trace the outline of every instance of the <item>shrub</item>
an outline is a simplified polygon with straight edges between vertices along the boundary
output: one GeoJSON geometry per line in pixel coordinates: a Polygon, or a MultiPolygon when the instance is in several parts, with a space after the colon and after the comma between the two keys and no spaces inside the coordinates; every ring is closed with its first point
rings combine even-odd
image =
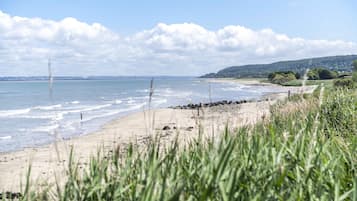
{"type": "Polygon", "coordinates": [[[272,83],[278,84],[282,84],[289,81],[296,80],[295,76],[291,74],[281,75],[282,74],[278,74],[272,79],[272,83]]]}
{"type": "Polygon", "coordinates": [[[317,71],[313,70],[310,70],[307,74],[309,80],[319,80],[320,79],[318,74],[317,71]]]}
{"type": "MultiPolygon", "coordinates": [[[[343,90],[338,90],[334,92],[332,96],[328,96],[321,108],[321,119],[324,123],[325,132],[330,135],[339,135],[341,136],[356,135],[357,131],[357,100],[355,96],[351,95],[349,91],[345,89],[341,89],[343,90]]],[[[351,83],[352,80],[346,78],[345,82],[351,83]]]]}
{"type": "Polygon", "coordinates": [[[335,71],[330,70],[323,68],[317,68],[310,70],[307,75],[309,80],[318,80],[323,79],[321,80],[328,79],[333,79],[338,77],[338,73],[335,71]]]}
{"type": "Polygon", "coordinates": [[[354,88],[354,81],[353,83],[352,79],[348,78],[343,78],[345,79],[338,79],[333,82],[334,87],[341,88],[347,88],[351,89],[354,88]]]}
{"type": "Polygon", "coordinates": [[[270,73],[268,76],[268,78],[272,83],[277,84],[281,84],[294,80],[299,79],[297,78],[301,76],[299,74],[291,71],[282,71],[278,72],[270,73]]]}
{"type": "Polygon", "coordinates": [[[333,79],[337,77],[338,76],[337,72],[325,69],[322,69],[319,71],[319,75],[320,79],[333,79]]]}
{"type": "Polygon", "coordinates": [[[356,71],[354,72],[353,72],[352,76],[352,80],[355,82],[357,82],[357,71],[356,71]]]}

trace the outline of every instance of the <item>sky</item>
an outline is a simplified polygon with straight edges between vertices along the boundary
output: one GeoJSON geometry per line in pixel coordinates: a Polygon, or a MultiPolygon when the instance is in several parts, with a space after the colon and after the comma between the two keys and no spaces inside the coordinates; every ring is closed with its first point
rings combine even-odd
{"type": "Polygon", "coordinates": [[[24,76],[47,75],[47,59],[51,58],[54,75],[78,75],[83,76],[96,75],[199,75],[217,71],[227,66],[257,63],[268,63],[276,61],[335,55],[357,54],[357,27],[355,23],[357,16],[357,1],[351,0],[269,0],[231,1],[195,0],[165,1],[161,0],[141,1],[134,0],[128,1],[109,0],[105,1],[78,0],[74,1],[64,0],[0,0],[0,76],[24,76]]]}

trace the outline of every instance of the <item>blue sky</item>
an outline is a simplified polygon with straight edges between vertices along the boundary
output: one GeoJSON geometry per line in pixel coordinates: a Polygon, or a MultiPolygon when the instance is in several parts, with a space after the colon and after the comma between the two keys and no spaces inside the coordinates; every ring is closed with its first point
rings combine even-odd
{"type": "Polygon", "coordinates": [[[0,75],[41,75],[46,73],[41,66],[46,63],[44,58],[51,57],[57,69],[54,71],[59,75],[91,75],[95,74],[106,75],[154,75],[158,74],[171,75],[197,75],[218,70],[226,66],[253,63],[264,63],[273,61],[340,54],[357,54],[357,27],[355,22],[357,18],[357,1],[349,0],[289,0],[209,1],[192,0],[170,1],[141,1],[133,0],[129,1],[39,0],[0,0],[0,75]]]}

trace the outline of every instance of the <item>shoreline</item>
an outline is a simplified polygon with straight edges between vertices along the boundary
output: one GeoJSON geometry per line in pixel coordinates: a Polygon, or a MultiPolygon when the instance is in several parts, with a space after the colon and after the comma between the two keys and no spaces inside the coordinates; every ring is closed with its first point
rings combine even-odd
{"type": "Polygon", "coordinates": [[[253,86],[271,86],[282,87],[279,85],[268,82],[261,82],[267,80],[263,78],[203,78],[201,79],[205,79],[209,82],[215,82],[222,83],[227,82],[236,83],[244,85],[253,86]]]}
{"type": "MultiPolygon", "coordinates": [[[[251,87],[258,86],[267,86],[276,87],[281,89],[285,89],[287,91],[289,87],[279,85],[270,83],[261,83],[258,78],[245,78],[241,79],[233,78],[199,78],[208,82],[231,83],[236,83],[251,87]]],[[[66,141],[95,133],[101,130],[106,125],[115,120],[123,118],[132,114],[139,113],[143,111],[133,111],[126,114],[119,115],[108,120],[94,129],[87,132],[82,133],[76,136],[66,137],[58,140],[62,141],[66,141]]],[[[238,104],[246,103],[248,102],[265,101],[271,97],[276,96],[280,96],[278,95],[285,92],[272,92],[263,95],[258,99],[244,99],[235,101],[233,100],[226,100],[211,102],[201,102],[206,105],[213,104],[213,106],[217,103],[226,102],[224,101],[232,102],[238,104]]],[[[34,149],[38,148],[55,143],[56,142],[50,141],[44,143],[13,150],[0,152],[0,157],[3,155],[26,150],[29,149],[34,149]]],[[[161,109],[166,109],[170,108],[175,109],[179,109],[180,105],[169,106],[163,107],[153,108],[154,110],[161,109]]],[[[197,105],[202,103],[198,102],[181,106],[186,107],[190,105],[197,105]]],[[[294,94],[298,92],[293,88],[300,88],[298,87],[291,87],[294,94]]],[[[189,109],[187,108],[180,108],[183,109],[189,109]]],[[[190,109],[196,109],[195,107],[190,109]]],[[[307,92],[310,93],[312,92],[307,92]]]]}
{"type": "MultiPolygon", "coordinates": [[[[213,135],[221,132],[227,123],[233,130],[243,125],[253,124],[269,114],[269,109],[270,105],[277,101],[286,98],[288,93],[273,93],[268,95],[268,102],[264,96],[264,101],[235,104],[218,105],[202,109],[201,116],[198,116],[196,109],[181,109],[165,108],[133,113],[110,121],[103,125],[99,130],[83,135],[36,147],[26,148],[22,150],[10,152],[0,153],[0,170],[1,174],[0,187],[0,191],[18,191],[20,188],[20,182],[25,183],[26,172],[30,163],[32,164],[31,181],[36,182],[47,181],[54,183],[54,173],[59,179],[63,176],[66,169],[70,151],[73,147],[75,157],[81,165],[80,168],[84,168],[88,164],[88,160],[91,155],[96,155],[96,151],[101,147],[106,151],[110,151],[116,146],[124,147],[131,143],[144,144],[148,137],[153,133],[159,133],[164,143],[168,142],[177,136],[180,142],[185,143],[198,136],[200,126],[202,126],[205,135],[213,135]],[[148,121],[150,115],[154,122],[154,126],[151,130],[148,121]]],[[[299,92],[298,87],[294,89],[299,92]]]]}

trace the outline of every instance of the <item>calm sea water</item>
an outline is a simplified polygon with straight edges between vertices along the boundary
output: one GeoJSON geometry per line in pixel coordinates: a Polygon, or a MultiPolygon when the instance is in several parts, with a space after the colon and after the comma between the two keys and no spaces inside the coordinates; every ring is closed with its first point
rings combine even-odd
{"type": "MultiPolygon", "coordinates": [[[[53,92],[51,98],[47,81],[0,81],[0,152],[6,152],[49,143],[55,140],[55,132],[64,138],[86,134],[100,128],[105,123],[115,118],[141,110],[148,104],[150,82],[151,78],[124,77],[108,80],[58,80],[53,83],[53,92]],[[81,112],[84,117],[81,121],[80,117],[81,112]]],[[[203,102],[209,102],[209,91],[211,91],[211,101],[224,100],[256,99],[270,92],[276,92],[276,88],[271,87],[247,86],[231,83],[209,83],[205,80],[196,78],[168,77],[154,78],[154,92],[152,102],[152,107],[159,108],[183,104],[203,102]]]]}

